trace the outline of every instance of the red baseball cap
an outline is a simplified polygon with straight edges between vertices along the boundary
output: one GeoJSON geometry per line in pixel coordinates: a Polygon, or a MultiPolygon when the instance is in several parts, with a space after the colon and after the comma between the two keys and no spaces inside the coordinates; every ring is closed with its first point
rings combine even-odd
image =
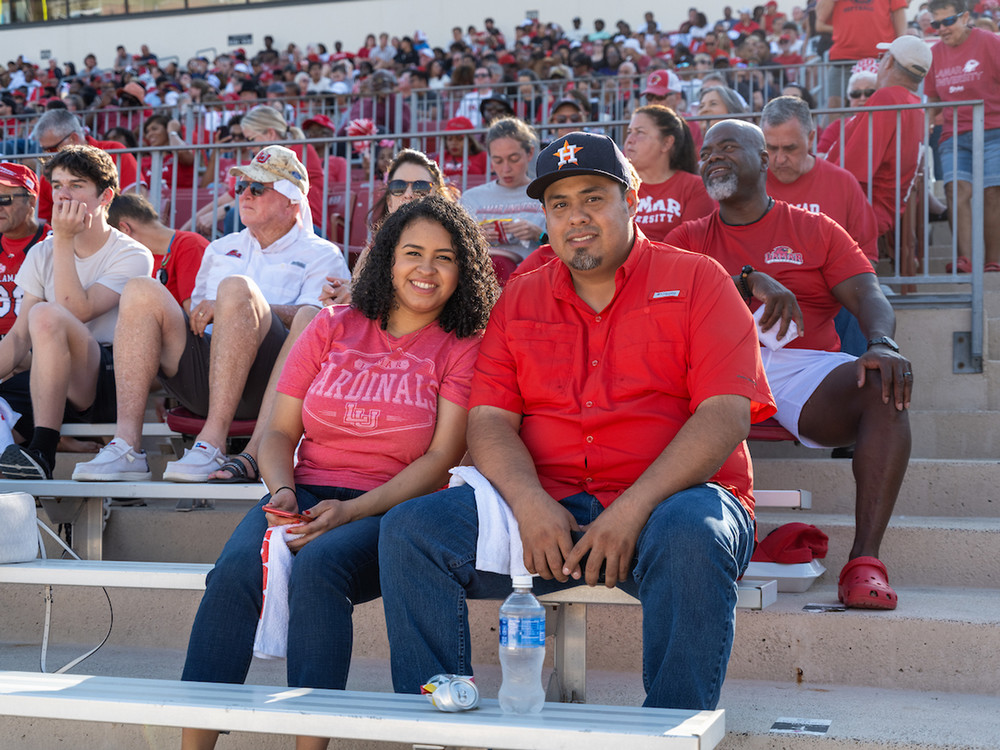
{"type": "Polygon", "coordinates": [[[24,189],[33,196],[37,196],[39,182],[37,177],[34,172],[23,164],[10,162],[0,162],[0,184],[24,189]]]}
{"type": "Polygon", "coordinates": [[[301,127],[304,129],[312,125],[318,125],[325,128],[336,131],[337,127],[328,115],[318,114],[312,116],[302,123],[301,127]]]}
{"type": "Polygon", "coordinates": [[[679,77],[672,70],[658,70],[649,75],[645,88],[641,91],[641,95],[652,94],[656,96],[665,96],[671,93],[681,93],[682,87],[679,77]]]}
{"type": "Polygon", "coordinates": [[[445,130],[473,130],[475,127],[469,118],[461,116],[448,120],[445,126],[445,130]]]}

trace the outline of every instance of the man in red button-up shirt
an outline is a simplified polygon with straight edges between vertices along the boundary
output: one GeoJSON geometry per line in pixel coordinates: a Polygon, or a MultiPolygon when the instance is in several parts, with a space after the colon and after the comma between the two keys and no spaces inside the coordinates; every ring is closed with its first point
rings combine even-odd
{"type": "MultiPolygon", "coordinates": [[[[605,136],[576,132],[558,139],[540,154],[528,195],[542,202],[556,259],[511,281],[493,313],[482,343],[470,401],[468,443],[476,467],[504,498],[518,523],[525,568],[536,575],[535,591],[546,592],[584,583],[620,586],[640,599],[644,614],[643,651],[646,706],[706,709],[715,707],[731,650],[738,577],[748,563],[753,544],[752,469],[744,440],[751,423],[774,413],[748,308],[716,261],[647,240],[635,225],[637,179],[621,151],[605,136]]],[[[466,485],[402,504],[383,519],[380,566],[391,648],[394,685],[399,692],[416,692],[427,676],[439,672],[472,674],[467,622],[448,615],[464,611],[466,597],[497,598],[511,590],[508,576],[476,569],[478,519],[475,493],[466,485]]]]}

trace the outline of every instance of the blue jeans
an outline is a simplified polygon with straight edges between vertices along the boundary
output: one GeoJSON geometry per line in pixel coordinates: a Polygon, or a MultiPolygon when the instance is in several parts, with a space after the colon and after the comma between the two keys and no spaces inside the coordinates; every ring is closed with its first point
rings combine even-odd
{"type": "MultiPolygon", "coordinates": [[[[352,606],[379,597],[379,576],[377,556],[380,517],[369,517],[334,528],[305,545],[294,557],[289,582],[289,619],[287,651],[287,678],[289,686],[345,689],[352,649],[352,606]]],[[[262,566],[259,549],[267,526],[262,506],[270,500],[269,494],[243,518],[226,544],[214,568],[208,575],[206,589],[193,625],[182,680],[242,684],[251,663],[253,644],[262,604],[262,566]]],[[[350,489],[298,485],[296,491],[300,511],[308,509],[324,499],[348,500],[364,493],[350,489]]]]}
{"type": "MultiPolygon", "coordinates": [[[[753,547],[754,523],[746,509],[730,494],[715,484],[701,484],[671,496],[656,506],[639,537],[634,565],[628,580],[618,586],[639,599],[643,608],[643,677],[647,706],[689,709],[713,709],[717,704],[733,641],[738,578],[749,562],[753,547]]],[[[379,547],[383,597],[390,647],[394,690],[415,694],[427,678],[438,673],[473,674],[466,599],[502,599],[512,590],[510,577],[475,570],[478,523],[474,492],[466,485],[411,500],[390,510],[383,518],[379,547]]],[[[595,497],[582,492],[560,501],[582,525],[591,522],[604,510],[595,497]]],[[[583,584],[583,580],[563,582],[534,578],[536,595],[583,584]]]]}

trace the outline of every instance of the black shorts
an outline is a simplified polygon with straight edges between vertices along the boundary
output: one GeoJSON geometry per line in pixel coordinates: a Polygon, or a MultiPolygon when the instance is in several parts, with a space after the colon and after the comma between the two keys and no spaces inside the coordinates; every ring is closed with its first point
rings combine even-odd
{"type": "MultiPolygon", "coordinates": [[[[116,391],[113,353],[110,345],[101,345],[99,366],[94,403],[85,409],[79,411],[68,402],[65,407],[63,421],[74,423],[100,423],[117,421],[116,391]]],[[[30,394],[30,371],[25,371],[9,378],[0,385],[0,397],[5,398],[12,408],[22,415],[14,429],[29,442],[34,430],[33,411],[30,394]]]]}
{"type": "MultiPolygon", "coordinates": [[[[188,317],[185,313],[185,324],[187,328],[186,346],[178,364],[177,372],[171,377],[166,376],[160,371],[159,377],[164,389],[182,405],[194,414],[204,417],[208,415],[209,399],[209,375],[211,335],[200,337],[194,334],[188,325],[188,317]]],[[[270,375],[289,330],[272,310],[271,324],[248,374],[234,419],[256,419],[258,414],[270,375]]]]}

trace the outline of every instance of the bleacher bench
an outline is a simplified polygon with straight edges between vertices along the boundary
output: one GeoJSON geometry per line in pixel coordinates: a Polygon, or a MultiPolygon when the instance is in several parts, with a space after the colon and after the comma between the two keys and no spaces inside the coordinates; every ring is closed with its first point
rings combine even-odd
{"type": "Polygon", "coordinates": [[[26,492],[38,499],[51,522],[72,524],[73,530],[73,548],[82,557],[92,560],[100,560],[103,554],[103,499],[179,499],[246,500],[256,502],[264,496],[266,489],[262,483],[213,484],[207,483],[177,483],[157,481],[137,482],[80,482],[69,480],[14,480],[0,479],[0,492],[26,492]]]}
{"type": "MultiPolygon", "coordinates": [[[[0,565],[0,583],[50,585],[92,586],[117,588],[204,590],[206,576],[213,566],[209,564],[57,559],[38,560],[0,565]]],[[[547,689],[547,700],[583,703],[586,699],[586,617],[588,604],[618,604],[639,605],[638,600],[618,589],[608,589],[602,586],[592,588],[582,585],[564,591],[548,594],[539,598],[550,610],[547,620],[547,635],[555,641],[552,650],[554,667],[547,689]]],[[[778,587],[774,581],[741,581],[739,585],[737,607],[748,609],[763,609],[776,601],[778,587]]]]}
{"type": "Polygon", "coordinates": [[[446,746],[473,746],[519,750],[570,748],[574,750],[606,750],[623,743],[631,750],[712,750],[725,735],[724,711],[692,711],[622,706],[547,704],[541,713],[533,715],[502,714],[496,700],[483,699],[476,710],[454,713],[439,712],[423,696],[382,693],[106,677],[44,674],[0,671],[0,714],[14,716],[322,737],[446,746]]]}

